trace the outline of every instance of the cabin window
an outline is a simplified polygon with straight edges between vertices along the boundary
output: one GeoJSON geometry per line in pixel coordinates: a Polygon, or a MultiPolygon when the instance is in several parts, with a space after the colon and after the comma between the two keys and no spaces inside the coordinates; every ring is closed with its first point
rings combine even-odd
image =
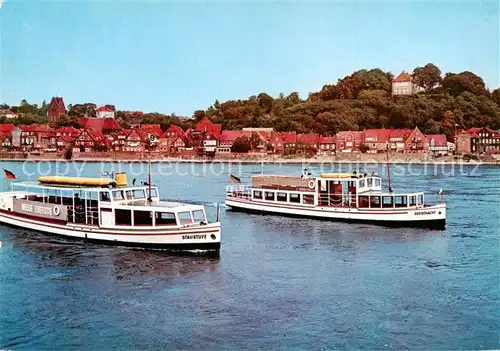
{"type": "Polygon", "coordinates": [[[193,217],[195,222],[206,222],[206,220],[205,215],[203,210],[198,210],[191,212],[193,213],[193,217]]]}
{"type": "Polygon", "coordinates": [[[372,178],[368,178],[367,181],[367,187],[372,187],[373,185],[373,180],[372,178]]]}
{"type": "Polygon", "coordinates": [[[290,193],[289,196],[290,196],[290,200],[289,201],[293,203],[300,203],[300,194],[296,193],[290,193]]]}
{"type": "Polygon", "coordinates": [[[287,195],[286,193],[282,193],[278,192],[277,195],[277,201],[286,202],[287,200],[287,195]]]}
{"type": "Polygon", "coordinates": [[[179,222],[181,225],[190,224],[192,223],[192,219],[191,214],[190,212],[178,212],[179,222]]]}
{"type": "Polygon", "coordinates": [[[370,196],[370,208],[379,208],[381,207],[381,203],[380,196],[370,196]]]}
{"type": "Polygon", "coordinates": [[[360,196],[358,197],[359,203],[359,207],[362,208],[368,208],[369,206],[369,196],[360,196]]]}
{"type": "Polygon", "coordinates": [[[418,195],[418,203],[419,205],[423,205],[424,204],[423,195],[418,195]]]}
{"type": "Polygon", "coordinates": [[[359,185],[359,187],[365,187],[365,180],[360,180],[359,185]]]}
{"type": "Polygon", "coordinates": [[[409,200],[410,206],[416,206],[416,196],[414,195],[409,197],[410,201],[409,200]]]}
{"type": "Polygon", "coordinates": [[[125,191],[125,195],[127,200],[132,199],[132,191],[128,190],[129,191],[125,191]]]}
{"type": "Polygon", "coordinates": [[[395,196],[395,207],[406,207],[407,205],[407,197],[405,196],[395,196]]]}
{"type": "Polygon", "coordinates": [[[124,200],[124,196],[123,191],[119,190],[116,190],[112,192],[113,198],[113,200],[124,200]]]}
{"type": "Polygon", "coordinates": [[[381,207],[388,208],[392,208],[393,206],[393,196],[383,196],[383,203],[382,201],[383,206],[381,207]]]}
{"type": "Polygon", "coordinates": [[[314,204],[314,195],[312,195],[304,194],[303,197],[303,204],[314,204]]]}
{"type": "Polygon", "coordinates": [[[143,189],[137,189],[133,190],[133,197],[136,199],[140,199],[145,198],[145,193],[143,189]]]}
{"type": "Polygon", "coordinates": [[[131,210],[127,210],[117,209],[115,211],[115,224],[118,225],[132,225],[132,221],[131,210]]]}
{"type": "Polygon", "coordinates": [[[273,192],[265,192],[265,200],[274,201],[275,197],[275,193],[273,192]]]}
{"type": "Polygon", "coordinates": [[[253,194],[255,199],[262,199],[262,192],[260,191],[254,191],[253,194]]]}
{"type": "MultiPolygon", "coordinates": [[[[157,197],[158,195],[157,196],[157,192],[156,188],[152,188],[151,191],[151,197],[157,197]]],[[[150,194],[149,189],[148,187],[147,192],[148,196],[150,194]]]]}
{"type": "Polygon", "coordinates": [[[380,187],[381,185],[381,180],[377,178],[375,178],[375,185],[376,187],[380,187]]]}
{"type": "Polygon", "coordinates": [[[155,224],[156,226],[171,225],[176,225],[177,223],[174,213],[162,212],[156,212],[156,219],[155,224]]]}
{"type": "Polygon", "coordinates": [[[135,210],[134,213],[134,225],[148,226],[152,226],[153,224],[152,212],[148,211],[139,211],[135,210]]]}

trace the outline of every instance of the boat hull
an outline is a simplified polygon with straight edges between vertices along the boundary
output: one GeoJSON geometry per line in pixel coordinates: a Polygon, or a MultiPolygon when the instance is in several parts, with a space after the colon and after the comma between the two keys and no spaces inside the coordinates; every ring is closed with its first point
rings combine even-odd
{"type": "Polygon", "coordinates": [[[446,208],[445,204],[441,204],[417,209],[410,209],[387,211],[361,211],[356,209],[342,208],[337,209],[333,208],[317,207],[301,208],[297,206],[293,207],[285,207],[256,203],[252,201],[239,199],[226,199],[226,205],[233,211],[243,212],[257,214],[263,214],[276,215],[299,218],[305,218],[352,223],[362,223],[371,224],[389,227],[421,227],[440,230],[445,229],[446,221],[446,208]]]}
{"type": "Polygon", "coordinates": [[[138,230],[125,232],[115,229],[72,224],[59,224],[52,221],[46,221],[35,218],[31,218],[7,211],[0,210],[0,224],[41,232],[46,234],[62,236],[72,239],[78,239],[95,243],[160,250],[181,251],[202,251],[219,252],[220,248],[220,223],[213,223],[202,227],[180,228],[166,231],[138,230]]]}

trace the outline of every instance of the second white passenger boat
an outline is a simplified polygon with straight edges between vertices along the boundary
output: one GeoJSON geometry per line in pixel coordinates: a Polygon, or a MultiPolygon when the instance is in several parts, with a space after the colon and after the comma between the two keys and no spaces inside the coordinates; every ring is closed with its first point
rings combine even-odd
{"type": "Polygon", "coordinates": [[[148,185],[136,186],[128,186],[125,174],[121,173],[114,179],[102,178],[40,177],[37,182],[13,182],[11,191],[0,193],[0,223],[37,231],[96,242],[153,249],[162,249],[178,251],[209,251],[218,253],[220,249],[221,237],[220,221],[208,222],[204,206],[164,201],[160,200],[157,187],[148,185]]]}
{"type": "Polygon", "coordinates": [[[252,185],[231,185],[226,188],[226,205],[234,210],[264,214],[271,214],[343,221],[350,222],[360,222],[392,226],[428,227],[438,229],[444,229],[446,220],[446,205],[441,198],[441,203],[431,204],[424,203],[424,192],[406,193],[383,192],[382,187],[382,179],[376,175],[347,173],[322,174],[318,177],[310,177],[306,174],[301,177],[270,175],[257,175],[252,177],[252,185]]]}

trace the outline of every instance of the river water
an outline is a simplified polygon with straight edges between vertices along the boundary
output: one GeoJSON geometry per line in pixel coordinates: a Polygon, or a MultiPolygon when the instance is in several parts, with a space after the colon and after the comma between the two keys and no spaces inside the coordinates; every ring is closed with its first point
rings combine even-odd
{"type": "MultiPolygon", "coordinates": [[[[223,239],[220,257],[190,256],[87,244],[0,225],[0,277],[1,281],[0,348],[11,349],[209,349],[499,349],[500,313],[500,168],[489,166],[467,166],[393,165],[391,173],[394,191],[423,191],[438,202],[437,190],[443,188],[448,206],[447,228],[443,231],[410,228],[394,229],[374,226],[234,213],[221,208],[223,239]]],[[[153,164],[153,181],[164,198],[204,203],[211,216],[215,216],[216,202],[223,202],[229,171],[247,182],[253,174],[300,174],[302,165],[233,165],[230,171],[227,164],[153,164]]],[[[83,164],[2,162],[2,167],[13,172],[21,179],[36,179],[36,174],[63,174],[97,176],[103,171],[128,171],[128,179],[146,180],[146,165],[94,163],[83,164]]],[[[383,165],[310,165],[311,173],[356,169],[386,173],[383,165]]],[[[7,184],[2,179],[1,190],[7,190],[7,184]]]]}

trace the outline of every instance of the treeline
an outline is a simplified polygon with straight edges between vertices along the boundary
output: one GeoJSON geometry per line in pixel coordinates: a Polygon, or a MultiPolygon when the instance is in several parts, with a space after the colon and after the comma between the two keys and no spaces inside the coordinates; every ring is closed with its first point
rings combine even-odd
{"type": "MultiPolygon", "coordinates": [[[[303,99],[295,92],[275,98],[264,92],[244,100],[217,101],[207,109],[194,111],[193,119],[185,119],[174,114],[148,113],[143,115],[132,112],[117,110],[115,116],[123,128],[138,123],[159,124],[164,130],[172,124],[180,125],[185,131],[206,116],[215,123],[221,123],[224,129],[240,129],[244,127],[271,127],[278,131],[296,131],[302,133],[312,132],[324,135],[334,135],[340,130],[360,130],[370,128],[413,128],[417,125],[425,134],[444,133],[450,136],[455,128],[488,127],[495,129],[500,129],[500,88],[490,92],[486,87],[482,78],[471,72],[447,73],[443,76],[439,68],[433,64],[429,64],[415,68],[411,74],[413,82],[424,88],[425,91],[406,96],[392,96],[392,74],[379,69],[361,70],[338,80],[336,84],[326,85],[318,92],[310,93],[307,99],[303,99]]],[[[23,114],[18,120],[10,121],[19,124],[46,123],[47,105],[45,101],[39,106],[30,104],[24,99],[19,106],[11,106],[12,111],[23,114]]],[[[92,103],[67,105],[68,115],[58,122],[58,126],[77,124],[77,117],[94,117],[96,105],[92,103]]],[[[10,108],[5,104],[1,108],[10,108]]],[[[106,105],[114,110],[114,106],[106,105]]]]}

